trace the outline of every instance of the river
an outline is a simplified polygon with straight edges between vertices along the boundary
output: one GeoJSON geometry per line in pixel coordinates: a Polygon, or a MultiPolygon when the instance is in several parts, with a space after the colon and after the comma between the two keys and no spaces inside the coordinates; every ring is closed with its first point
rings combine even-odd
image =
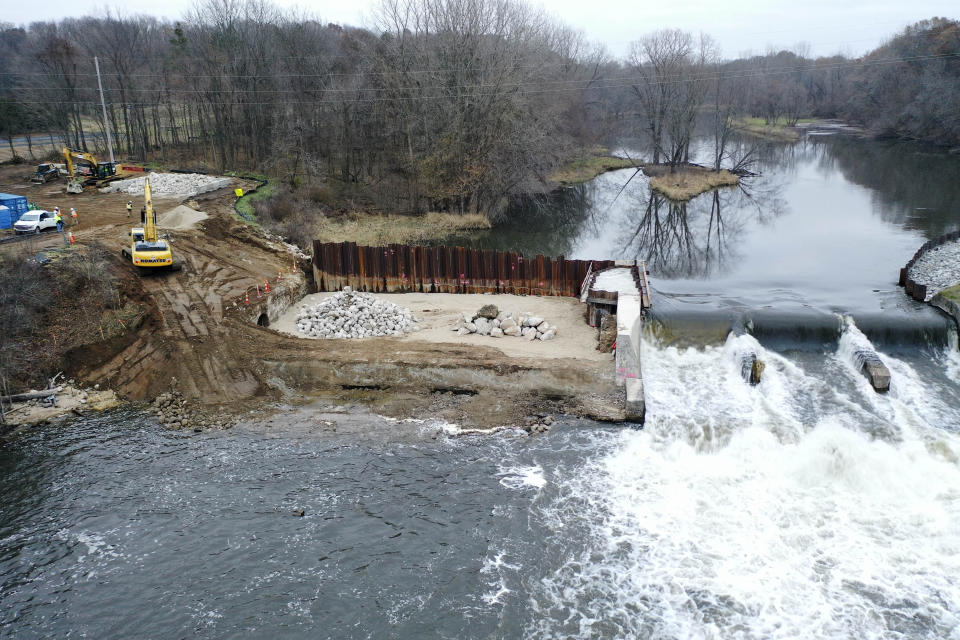
{"type": "MultiPolygon", "coordinates": [[[[794,146],[773,148],[749,196],[735,190],[724,203],[724,260],[693,233],[679,254],[629,242],[609,221],[645,212],[644,190],[613,200],[623,174],[609,173],[571,196],[590,206],[523,241],[587,258],[640,255],[649,259],[664,331],[650,331],[643,346],[648,418],[643,430],[560,418],[547,435],[457,436],[455,427],[430,421],[398,422],[355,411],[314,416],[292,410],[269,427],[256,419],[226,432],[187,433],[162,430],[149,415],[124,410],[26,432],[0,444],[0,635],[5,637],[296,638],[958,638],[960,631],[960,362],[955,331],[945,322],[904,341],[876,339],[855,317],[931,317],[892,286],[898,269],[922,241],[957,225],[956,159],[925,151],[913,158],[891,143],[814,136],[794,146]],[[744,312],[760,306],[793,313],[801,307],[838,320],[836,339],[774,346],[762,336],[727,331],[692,346],[665,339],[682,308],[744,312]],[[892,373],[891,391],[878,396],[855,368],[855,353],[875,348],[892,373]],[[740,375],[743,354],[754,353],[768,364],[761,384],[751,388],[740,375]],[[874,176],[843,153],[875,167],[917,163],[912,179],[874,176]],[[731,204],[771,190],[783,207],[731,204]],[[836,266],[827,288],[807,276],[827,271],[818,259],[836,266]],[[921,167],[937,166],[942,184],[921,167]]],[[[708,205],[688,204],[687,221],[709,220],[708,205]]]]}

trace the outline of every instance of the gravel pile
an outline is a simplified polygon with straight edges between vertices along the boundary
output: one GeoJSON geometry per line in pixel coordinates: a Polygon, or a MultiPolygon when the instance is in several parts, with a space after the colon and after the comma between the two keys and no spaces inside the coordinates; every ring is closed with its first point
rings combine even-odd
{"type": "Polygon", "coordinates": [[[915,282],[927,286],[926,301],[938,292],[960,282],[960,242],[950,242],[931,249],[922,255],[908,272],[909,277],[915,282]]]}
{"type": "Polygon", "coordinates": [[[192,406],[177,390],[159,395],[154,401],[153,405],[160,423],[174,430],[191,429],[198,431],[205,429],[224,429],[233,425],[232,421],[226,418],[212,418],[201,413],[197,408],[192,406]]]}
{"type": "Polygon", "coordinates": [[[553,340],[557,334],[557,328],[549,324],[545,319],[526,312],[520,313],[501,311],[493,304],[483,306],[477,313],[465,313],[456,323],[453,329],[460,336],[474,333],[497,338],[507,336],[520,337],[530,340],[538,339],[542,341],[553,340]]]}
{"type": "Polygon", "coordinates": [[[410,310],[380,299],[372,294],[355,292],[346,286],[343,291],[328,298],[313,307],[305,306],[301,308],[296,321],[298,331],[304,336],[314,338],[361,338],[403,335],[410,331],[419,331],[418,320],[410,310]]]}
{"type": "MultiPolygon", "coordinates": [[[[152,195],[188,197],[230,186],[230,179],[198,174],[158,173],[149,173],[152,195]]],[[[118,181],[110,184],[100,191],[107,193],[116,192],[142,196],[146,177],[138,177],[133,179],[118,181]]]]}

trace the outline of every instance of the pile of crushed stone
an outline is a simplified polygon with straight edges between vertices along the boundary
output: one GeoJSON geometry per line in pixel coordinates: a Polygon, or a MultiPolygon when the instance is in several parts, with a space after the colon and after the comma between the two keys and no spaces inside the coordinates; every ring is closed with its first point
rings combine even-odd
{"type": "MultiPolygon", "coordinates": [[[[232,179],[199,174],[159,173],[149,173],[152,194],[158,196],[169,196],[188,197],[226,187],[230,185],[232,179]]],[[[132,195],[143,195],[146,176],[111,183],[101,191],[105,193],[124,193],[132,195]]]]}
{"type": "Polygon", "coordinates": [[[954,241],[933,248],[924,253],[914,264],[908,272],[909,277],[918,284],[926,285],[927,289],[926,300],[930,299],[938,292],[960,282],[960,241],[954,241]]]}
{"type": "Polygon", "coordinates": [[[378,298],[372,294],[352,291],[349,287],[314,306],[302,306],[296,320],[298,332],[306,337],[335,339],[392,336],[399,336],[411,331],[419,331],[418,320],[410,310],[378,298]]]}

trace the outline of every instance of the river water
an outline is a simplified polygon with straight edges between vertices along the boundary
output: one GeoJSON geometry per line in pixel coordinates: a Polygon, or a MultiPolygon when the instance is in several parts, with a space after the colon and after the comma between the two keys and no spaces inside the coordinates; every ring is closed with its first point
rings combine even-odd
{"type": "MultiPolygon", "coordinates": [[[[750,168],[759,176],[743,179],[741,187],[721,189],[680,204],[650,193],[648,179],[632,170],[610,171],[589,183],[519,204],[504,227],[460,241],[476,246],[500,249],[520,248],[526,253],[585,259],[645,259],[656,292],[718,306],[805,306],[827,311],[879,311],[891,305],[888,293],[896,284],[899,271],[924,241],[960,227],[960,158],[919,144],[863,140],[833,133],[831,129],[812,132],[796,144],[770,144],[757,150],[756,161],[750,168]]],[[[712,147],[704,140],[694,147],[693,160],[708,163],[712,147]]],[[[631,158],[644,156],[630,148],[631,158]]]]}
{"type": "MultiPolygon", "coordinates": [[[[300,638],[960,638],[960,364],[955,333],[946,323],[906,344],[876,341],[852,319],[839,316],[836,340],[783,348],[736,330],[690,347],[663,338],[668,331],[651,330],[642,347],[648,418],[643,430],[560,418],[546,435],[463,436],[453,426],[431,422],[397,422],[362,413],[284,414],[270,426],[252,420],[229,431],[194,434],[164,430],[148,415],[126,410],[33,430],[0,445],[0,637],[300,638]],[[875,348],[892,373],[891,391],[878,396],[855,368],[856,353],[875,348]],[[762,383],[752,388],[740,375],[744,354],[755,354],[767,364],[762,383]]],[[[779,171],[815,181],[842,181],[874,209],[870,217],[850,206],[827,213],[793,204],[775,217],[750,218],[729,242],[758,248],[757,235],[783,243],[770,228],[807,211],[817,225],[852,214],[886,256],[865,268],[861,246],[834,292],[821,293],[784,269],[758,273],[759,295],[743,279],[754,253],[730,248],[731,260],[704,268],[706,262],[663,257],[665,277],[655,277],[661,306],[750,307],[782,288],[776,307],[804,304],[822,314],[890,312],[926,318],[920,306],[895,302],[891,279],[923,238],[949,230],[950,215],[890,198],[878,185],[857,186],[824,142],[813,140],[784,151],[779,171]]],[[[594,235],[566,238],[568,255],[596,249],[605,226],[594,235]]],[[[905,155],[879,143],[848,141],[863,153],[905,155]]],[[[792,223],[787,228],[800,244],[815,241],[792,223]]]]}

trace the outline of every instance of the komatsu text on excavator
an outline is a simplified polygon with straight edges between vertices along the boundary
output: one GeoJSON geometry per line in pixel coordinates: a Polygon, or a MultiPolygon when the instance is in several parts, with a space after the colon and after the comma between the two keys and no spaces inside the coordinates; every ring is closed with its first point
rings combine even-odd
{"type": "Polygon", "coordinates": [[[144,194],[145,203],[143,212],[142,227],[136,227],[130,230],[130,248],[122,251],[123,256],[131,261],[141,275],[162,270],[180,271],[182,265],[178,262],[174,261],[171,248],[167,241],[158,237],[156,214],[153,207],[149,177],[145,177],[144,194]]]}

